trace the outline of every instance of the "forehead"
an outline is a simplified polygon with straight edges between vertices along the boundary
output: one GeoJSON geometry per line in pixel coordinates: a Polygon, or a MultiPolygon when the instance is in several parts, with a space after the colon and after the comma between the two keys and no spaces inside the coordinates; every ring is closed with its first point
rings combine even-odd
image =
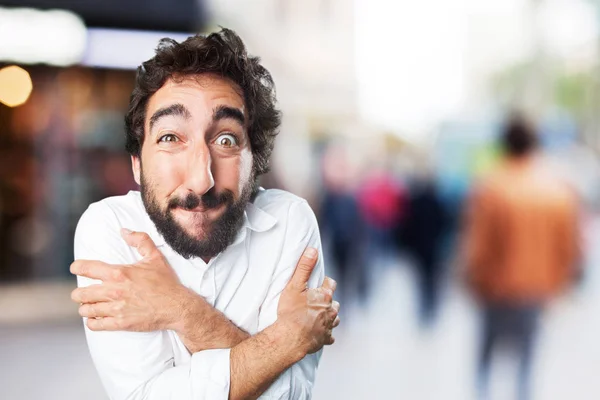
{"type": "Polygon", "coordinates": [[[169,78],[161,88],[150,98],[146,115],[148,119],[155,110],[177,103],[183,104],[193,115],[197,112],[211,113],[215,106],[222,105],[226,105],[240,109],[245,112],[244,102],[241,88],[235,83],[229,79],[213,74],[200,74],[181,77],[169,78]]]}

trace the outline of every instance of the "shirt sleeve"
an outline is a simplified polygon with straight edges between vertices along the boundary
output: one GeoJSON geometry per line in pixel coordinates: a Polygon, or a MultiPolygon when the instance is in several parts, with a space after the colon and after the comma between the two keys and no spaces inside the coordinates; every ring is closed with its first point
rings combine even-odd
{"type": "MultiPolygon", "coordinates": [[[[281,293],[289,281],[295,269],[297,263],[306,247],[318,248],[319,256],[317,264],[309,280],[309,288],[315,288],[322,284],[324,277],[324,264],[320,236],[316,219],[311,207],[304,201],[292,205],[289,211],[286,236],[282,257],[274,275],[272,282],[268,290],[266,298],[260,310],[258,330],[262,330],[276,321],[277,317],[277,309],[281,293]]],[[[285,371],[279,377],[260,398],[265,399],[291,399],[298,400],[311,398],[317,369],[322,352],[321,350],[315,353],[308,355],[285,371]]]]}
{"type": "MultiPolygon", "coordinates": [[[[175,366],[173,345],[176,333],[169,331],[141,332],[108,331],[94,332],[85,327],[85,332],[91,357],[110,399],[117,400],[200,400],[227,399],[229,394],[230,370],[230,349],[205,350],[192,355],[190,364],[175,366]]],[[[75,235],[75,259],[87,259],[98,260],[112,264],[129,264],[137,261],[139,257],[124,241],[120,236],[121,224],[112,209],[103,203],[97,203],[90,206],[80,219],[75,235]]],[[[83,287],[99,283],[98,281],[78,276],[78,286],[83,287]]]]}

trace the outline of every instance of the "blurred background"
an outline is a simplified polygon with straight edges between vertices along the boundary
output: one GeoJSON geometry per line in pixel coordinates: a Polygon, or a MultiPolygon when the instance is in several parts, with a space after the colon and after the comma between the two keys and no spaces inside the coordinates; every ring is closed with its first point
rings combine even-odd
{"type": "MultiPolygon", "coordinates": [[[[272,172],[262,178],[262,186],[283,188],[307,199],[319,217],[327,269],[338,281],[337,295],[342,304],[342,323],[337,330],[335,346],[325,349],[313,394],[315,399],[477,399],[483,304],[473,295],[461,250],[474,183],[492,173],[506,159],[498,142],[510,112],[518,110],[535,125],[546,172],[577,195],[581,275],[544,303],[536,331],[530,383],[532,399],[597,399],[600,394],[600,274],[597,267],[600,257],[600,131],[600,0],[303,0],[130,0],[124,1],[0,0],[0,398],[5,399],[106,399],[87,350],[82,324],[68,296],[76,284],[68,269],[73,259],[73,236],[78,219],[90,203],[136,188],[124,148],[123,117],[133,85],[135,67],[152,56],[159,37],[182,39],[195,32],[211,32],[222,26],[236,30],[274,76],[284,117],[272,161],[272,172]]],[[[488,393],[490,399],[516,399],[519,350],[507,345],[494,350],[488,393]]]]}

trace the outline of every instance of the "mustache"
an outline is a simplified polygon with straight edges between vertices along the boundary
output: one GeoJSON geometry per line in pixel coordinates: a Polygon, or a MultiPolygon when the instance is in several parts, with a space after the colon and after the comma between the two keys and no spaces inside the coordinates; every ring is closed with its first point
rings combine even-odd
{"type": "Polygon", "coordinates": [[[234,198],[233,193],[229,190],[224,190],[218,194],[214,188],[201,196],[190,192],[185,198],[175,197],[170,199],[168,205],[168,209],[181,208],[188,210],[192,210],[200,206],[205,209],[209,209],[216,208],[224,204],[232,203],[234,198]]]}

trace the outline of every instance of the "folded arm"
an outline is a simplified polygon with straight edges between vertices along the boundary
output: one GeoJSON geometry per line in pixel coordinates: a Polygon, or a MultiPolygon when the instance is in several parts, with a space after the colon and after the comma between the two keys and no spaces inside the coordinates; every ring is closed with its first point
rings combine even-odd
{"type": "MultiPolygon", "coordinates": [[[[304,393],[303,398],[310,397],[310,388],[294,389],[294,383],[303,382],[307,376],[313,380],[319,357],[304,357],[315,343],[321,345],[332,342],[331,329],[340,321],[336,319],[338,304],[332,305],[331,296],[336,285],[328,280],[323,288],[308,290],[308,274],[303,285],[288,286],[274,282],[261,316],[261,332],[252,337],[235,325],[195,293],[179,285],[179,290],[173,290],[177,279],[168,266],[160,265],[160,253],[144,235],[135,234],[127,241],[143,256],[142,260],[132,265],[132,258],[122,246],[119,251],[111,247],[99,252],[90,247],[98,247],[84,240],[85,229],[78,228],[76,239],[76,258],[94,258],[120,265],[98,267],[104,263],[79,261],[72,265],[73,273],[101,280],[102,284],[74,290],[73,299],[83,304],[80,311],[87,319],[86,333],[92,357],[111,398],[154,399],[256,398],[271,386],[276,389],[269,391],[269,398],[292,398],[292,393],[304,393]],[[178,334],[192,355],[190,365],[175,366],[171,335],[178,334]],[[161,300],[155,304],[140,295],[139,287],[125,285],[134,282],[161,289],[154,297],[161,300]],[[280,295],[282,296],[286,315],[275,322],[280,295]],[[312,312],[312,319],[301,320],[297,315],[307,315],[312,312]],[[106,299],[95,298],[102,292],[106,299]],[[104,271],[94,275],[91,269],[104,271]]],[[[86,286],[95,281],[79,276],[79,286],[86,286]]],[[[322,281],[322,262],[319,271],[315,276],[322,281]]],[[[288,280],[295,268],[286,268],[288,280]]],[[[316,259],[303,262],[314,267],[316,259]]]]}

